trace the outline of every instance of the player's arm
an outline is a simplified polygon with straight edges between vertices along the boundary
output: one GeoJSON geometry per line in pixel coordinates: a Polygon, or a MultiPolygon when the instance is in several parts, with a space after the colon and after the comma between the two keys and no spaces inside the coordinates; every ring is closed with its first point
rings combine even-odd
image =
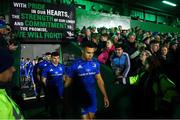
{"type": "Polygon", "coordinates": [[[63,81],[65,82],[66,77],[67,76],[63,75],[63,81]]]}
{"type": "Polygon", "coordinates": [[[42,83],[46,86],[46,78],[44,77],[41,78],[42,83]]]}
{"type": "Polygon", "coordinates": [[[69,87],[70,86],[72,82],[72,78],[68,77],[70,76],[65,75],[64,78],[65,83],[64,84],[65,88],[69,87]]]}
{"type": "Polygon", "coordinates": [[[63,80],[65,84],[66,75],[65,68],[65,67],[64,66],[62,67],[64,72],[63,73],[63,80]]]}
{"type": "Polygon", "coordinates": [[[45,69],[44,68],[42,72],[41,79],[42,83],[46,86],[46,82],[49,70],[49,68],[47,66],[45,69]]]}
{"type": "Polygon", "coordinates": [[[75,75],[74,76],[75,72],[75,68],[76,68],[74,65],[74,63],[72,66],[68,67],[66,73],[65,72],[65,77],[64,81],[65,79],[64,87],[66,88],[70,86],[72,82],[75,75]]]}
{"type": "Polygon", "coordinates": [[[100,73],[96,75],[96,78],[98,86],[104,98],[104,106],[107,107],[109,106],[109,102],[107,94],[105,88],[104,82],[102,78],[100,73]]]}
{"type": "Polygon", "coordinates": [[[40,81],[40,69],[38,67],[36,73],[37,71],[37,80],[40,81]]]}

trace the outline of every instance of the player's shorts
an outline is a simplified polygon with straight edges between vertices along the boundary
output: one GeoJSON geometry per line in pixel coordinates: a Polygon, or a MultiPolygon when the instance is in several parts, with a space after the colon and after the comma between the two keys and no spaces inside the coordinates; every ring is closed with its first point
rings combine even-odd
{"type": "Polygon", "coordinates": [[[20,69],[20,76],[25,76],[26,75],[26,71],[24,69],[20,69]]]}
{"type": "Polygon", "coordinates": [[[96,113],[97,109],[97,105],[96,94],[90,94],[89,98],[88,96],[89,99],[85,101],[89,101],[87,102],[83,102],[83,105],[81,107],[81,115],[84,115],[90,112],[92,113],[96,113]]]}

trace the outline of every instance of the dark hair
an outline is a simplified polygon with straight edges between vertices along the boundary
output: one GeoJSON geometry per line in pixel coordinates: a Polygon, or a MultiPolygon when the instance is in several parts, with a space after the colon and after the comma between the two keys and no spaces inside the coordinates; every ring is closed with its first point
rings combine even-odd
{"type": "Polygon", "coordinates": [[[159,44],[159,41],[155,40],[153,40],[149,42],[151,43],[149,44],[159,44]]]}
{"type": "Polygon", "coordinates": [[[144,42],[149,39],[151,38],[149,37],[145,37],[143,40],[144,42]]]}
{"type": "Polygon", "coordinates": [[[96,44],[90,41],[85,41],[87,42],[83,42],[82,47],[83,48],[88,47],[92,48],[96,48],[98,46],[96,44]]]}
{"type": "Polygon", "coordinates": [[[59,56],[59,53],[57,52],[53,52],[52,51],[51,56],[59,56]]]}
{"type": "Polygon", "coordinates": [[[170,46],[177,44],[176,41],[171,41],[170,44],[170,46]]]}
{"type": "Polygon", "coordinates": [[[39,57],[38,59],[38,63],[39,62],[44,59],[41,57],[39,57]]]}
{"type": "Polygon", "coordinates": [[[117,43],[116,45],[115,43],[115,48],[120,48],[124,49],[124,45],[121,43],[117,43]]]}
{"type": "Polygon", "coordinates": [[[51,55],[51,53],[50,52],[46,52],[45,55],[51,55]]]}
{"type": "Polygon", "coordinates": [[[149,65],[148,71],[149,70],[151,72],[161,72],[161,65],[160,61],[157,57],[153,56],[147,58],[147,62],[149,65]]]}
{"type": "Polygon", "coordinates": [[[130,38],[130,36],[135,36],[137,35],[133,32],[131,32],[128,34],[128,38],[130,38]]]}
{"type": "Polygon", "coordinates": [[[105,37],[109,37],[109,36],[107,33],[103,33],[101,36],[105,37]]]}
{"type": "Polygon", "coordinates": [[[94,38],[98,40],[100,36],[98,36],[100,35],[96,33],[92,33],[91,38],[94,38]]]}

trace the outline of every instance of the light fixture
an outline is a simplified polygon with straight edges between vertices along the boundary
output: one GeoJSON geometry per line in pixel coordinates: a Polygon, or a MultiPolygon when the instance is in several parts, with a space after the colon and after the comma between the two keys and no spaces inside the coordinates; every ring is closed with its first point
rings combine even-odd
{"type": "Polygon", "coordinates": [[[74,6],[75,4],[75,7],[83,9],[86,9],[86,6],[81,4],[76,4],[75,2],[74,6]]]}
{"type": "Polygon", "coordinates": [[[162,2],[165,4],[175,7],[176,5],[177,4],[167,1],[163,0],[162,2]]]}

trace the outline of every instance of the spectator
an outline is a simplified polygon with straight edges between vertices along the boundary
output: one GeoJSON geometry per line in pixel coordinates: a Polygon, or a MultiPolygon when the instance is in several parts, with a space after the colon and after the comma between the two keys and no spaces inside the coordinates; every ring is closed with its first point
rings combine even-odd
{"type": "Polygon", "coordinates": [[[121,44],[116,44],[115,47],[115,54],[112,55],[110,60],[111,62],[111,67],[116,77],[116,83],[119,84],[119,82],[124,84],[128,84],[127,83],[126,79],[130,69],[130,62],[129,55],[125,52],[123,52],[123,45],[121,44]]]}
{"type": "Polygon", "coordinates": [[[124,43],[125,47],[124,45],[125,49],[123,50],[128,53],[130,57],[137,49],[136,46],[136,35],[133,33],[129,33],[128,38],[128,40],[124,43]]]}
{"type": "Polygon", "coordinates": [[[84,37],[82,42],[92,41],[91,40],[91,30],[90,29],[86,29],[85,32],[85,37],[84,37]]]}
{"type": "Polygon", "coordinates": [[[150,43],[150,50],[149,50],[153,56],[159,56],[160,43],[158,41],[154,40],[153,39],[150,43]]]}
{"type": "Polygon", "coordinates": [[[98,57],[98,61],[103,64],[109,64],[110,60],[109,62],[111,54],[115,51],[115,48],[112,41],[110,40],[109,39],[106,43],[106,48],[98,57]]]}
{"type": "Polygon", "coordinates": [[[6,92],[5,88],[6,88],[8,84],[12,79],[13,73],[15,72],[15,68],[13,66],[13,61],[14,61],[12,57],[9,52],[5,49],[0,48],[0,54],[1,52],[0,57],[0,119],[23,119],[23,116],[20,110],[19,109],[18,105],[10,98],[6,92]]]}
{"type": "Polygon", "coordinates": [[[108,37],[109,37],[107,33],[105,33],[101,35],[100,38],[99,43],[97,49],[97,55],[101,54],[101,53],[106,47],[106,43],[108,39],[108,37]]]}

